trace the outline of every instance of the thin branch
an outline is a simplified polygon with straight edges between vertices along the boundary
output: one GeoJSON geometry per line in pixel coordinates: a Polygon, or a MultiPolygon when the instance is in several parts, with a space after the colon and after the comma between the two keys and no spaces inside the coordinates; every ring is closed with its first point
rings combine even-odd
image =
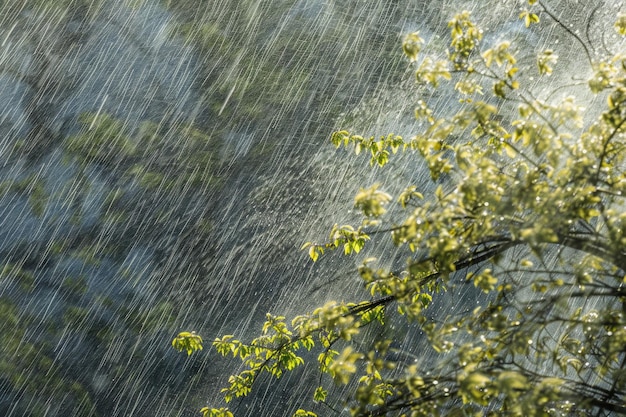
{"type": "MultiPolygon", "coordinates": [[[[591,47],[592,49],[593,47],[593,42],[591,41],[590,32],[592,21],[593,23],[594,16],[603,4],[602,2],[598,2],[589,15],[589,17],[587,20],[585,31],[585,36],[587,41],[591,47]]],[[[595,53],[595,49],[593,52],[595,53]]]]}
{"type": "Polygon", "coordinates": [[[579,35],[574,32],[565,24],[558,18],[544,5],[542,1],[538,1],[538,4],[542,7],[543,11],[563,29],[571,35],[583,48],[586,56],[590,65],[593,67],[593,63],[592,56],[585,42],[581,39],[579,35]]]}

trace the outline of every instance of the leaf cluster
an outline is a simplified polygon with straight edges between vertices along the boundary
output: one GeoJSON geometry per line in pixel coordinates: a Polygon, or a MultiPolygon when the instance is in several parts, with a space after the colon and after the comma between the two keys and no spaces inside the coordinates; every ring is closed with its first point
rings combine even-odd
{"type": "Polygon", "coordinates": [[[203,342],[202,337],[198,335],[194,332],[180,332],[177,337],[172,340],[172,347],[180,352],[185,351],[189,355],[196,351],[203,349],[203,342]]]}

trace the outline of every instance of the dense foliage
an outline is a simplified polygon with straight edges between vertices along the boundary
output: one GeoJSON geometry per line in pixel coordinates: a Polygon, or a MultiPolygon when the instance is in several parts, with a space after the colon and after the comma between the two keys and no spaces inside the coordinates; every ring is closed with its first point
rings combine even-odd
{"type": "MultiPolygon", "coordinates": [[[[541,30],[544,18],[561,26],[581,53],[591,75],[587,87],[600,98],[587,110],[574,97],[555,92],[539,100],[528,86],[533,77],[547,77],[558,68],[557,55],[550,49],[530,54],[509,41],[486,45],[482,31],[468,11],[457,14],[449,23],[450,45],[446,52],[430,46],[415,32],[404,37],[403,50],[416,69],[417,82],[426,90],[459,95],[461,106],[456,109],[438,109],[425,99],[417,101],[415,115],[425,129],[409,140],[394,134],[370,138],[340,130],[332,135],[333,145],[369,154],[371,165],[385,167],[396,152],[415,153],[426,162],[434,185],[431,190],[420,190],[412,184],[396,197],[399,209],[388,210],[393,197],[376,185],[360,189],[354,204],[364,215],[361,225],[335,225],[326,242],[309,242],[304,245],[313,261],[338,248],[347,255],[360,252],[374,234],[387,234],[396,245],[407,248],[407,263],[397,270],[379,269],[374,259],[367,259],[358,271],[372,298],[353,303],[331,302],[288,323],[285,317],[268,314],[260,336],[245,343],[228,334],[212,342],[218,353],[240,358],[244,368],[230,378],[223,392],[225,402],[248,395],[262,373],[278,378],[316,356],[305,352],[316,350],[321,383],[314,390],[315,411],[332,412],[342,400],[354,416],[459,416],[504,415],[512,416],[603,415],[626,414],[626,293],[623,286],[626,274],[626,217],[624,213],[626,124],[626,58],[605,47],[602,55],[593,56],[579,35],[557,19],[540,1],[530,0],[519,16],[528,30],[541,30]],[[398,360],[397,352],[392,352],[393,332],[382,332],[386,337],[366,336],[365,326],[389,326],[399,315],[419,327],[437,354],[437,360],[410,362],[398,360]],[[484,304],[445,315],[431,313],[432,306],[449,294],[449,289],[470,285],[484,294],[484,304]],[[352,386],[350,398],[333,399],[329,394],[333,384],[352,386]]],[[[202,346],[198,335],[182,332],[172,345],[190,354],[202,346]]],[[[204,416],[233,416],[227,408],[203,408],[204,416]]],[[[626,15],[619,15],[613,29],[626,36],[626,15]]],[[[316,416],[314,411],[296,410],[294,416],[316,416]]]]}

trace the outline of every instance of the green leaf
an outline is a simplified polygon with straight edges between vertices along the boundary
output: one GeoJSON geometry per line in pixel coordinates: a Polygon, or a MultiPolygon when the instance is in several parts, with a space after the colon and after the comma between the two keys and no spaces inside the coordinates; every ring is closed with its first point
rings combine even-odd
{"type": "Polygon", "coordinates": [[[202,342],[202,338],[194,332],[180,332],[177,337],[172,340],[172,347],[180,352],[185,351],[187,352],[188,356],[197,351],[203,349],[202,342]]]}
{"type": "Polygon", "coordinates": [[[460,389],[460,393],[464,403],[472,402],[483,405],[487,404],[487,393],[486,389],[492,381],[484,374],[480,372],[474,372],[466,376],[461,376],[459,381],[460,389]]]}
{"type": "Polygon", "coordinates": [[[356,363],[362,356],[360,353],[354,352],[350,345],[343,350],[341,354],[337,357],[329,364],[328,369],[331,375],[337,384],[341,384],[344,385],[348,383],[351,377],[357,370],[356,363]]]}
{"type": "Polygon", "coordinates": [[[321,387],[317,387],[314,394],[314,400],[318,402],[323,402],[325,401],[328,394],[328,393],[324,388],[320,386],[321,387]]]}
{"type": "Polygon", "coordinates": [[[379,184],[375,184],[368,188],[361,188],[355,197],[355,208],[361,210],[366,217],[381,217],[387,210],[383,207],[393,198],[389,194],[379,190],[379,184]]]}
{"type": "Polygon", "coordinates": [[[486,269],[481,272],[477,274],[469,273],[467,279],[469,280],[473,280],[474,286],[479,288],[483,290],[483,292],[488,293],[494,290],[496,285],[498,281],[491,273],[491,269],[486,269]]]}
{"type": "Polygon", "coordinates": [[[621,35],[626,37],[626,13],[620,12],[622,13],[619,13],[616,21],[614,25],[615,30],[621,35]]]}
{"type": "Polygon", "coordinates": [[[306,411],[302,409],[298,409],[293,415],[293,417],[317,417],[317,414],[314,413],[310,411],[306,411]]]}
{"type": "Polygon", "coordinates": [[[317,261],[319,257],[319,253],[316,246],[310,246],[308,252],[311,259],[315,262],[317,261]]]}
{"type": "Polygon", "coordinates": [[[226,408],[221,408],[217,409],[215,408],[203,407],[200,411],[203,415],[203,417],[234,417],[232,413],[226,408]]]}
{"type": "Polygon", "coordinates": [[[552,50],[548,49],[540,53],[537,57],[537,64],[539,71],[540,75],[550,75],[553,70],[553,66],[556,64],[558,57],[552,50]]]}
{"type": "Polygon", "coordinates": [[[506,83],[503,81],[499,81],[495,83],[494,82],[493,88],[495,96],[496,96],[503,99],[506,98],[505,87],[506,89],[506,83]]]}
{"type": "Polygon", "coordinates": [[[539,18],[536,14],[532,13],[527,10],[524,10],[521,14],[520,12],[519,18],[524,20],[525,26],[528,28],[531,24],[535,23],[539,23],[539,18]]]}
{"type": "Polygon", "coordinates": [[[409,59],[412,62],[417,60],[418,55],[421,50],[424,40],[419,36],[419,32],[414,32],[405,36],[402,43],[402,48],[405,54],[409,59]]]}
{"type": "Polygon", "coordinates": [[[226,356],[233,353],[237,341],[235,340],[233,335],[226,335],[221,338],[217,338],[213,341],[213,345],[216,349],[222,356],[226,356]]]}

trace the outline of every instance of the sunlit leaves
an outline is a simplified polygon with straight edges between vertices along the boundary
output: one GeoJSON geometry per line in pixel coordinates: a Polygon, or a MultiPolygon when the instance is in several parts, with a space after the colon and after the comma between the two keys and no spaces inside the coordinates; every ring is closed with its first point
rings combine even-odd
{"type": "Polygon", "coordinates": [[[354,352],[352,347],[348,346],[335,358],[328,368],[330,374],[337,384],[346,384],[349,382],[350,378],[357,370],[356,362],[363,357],[359,352],[354,352]]]}
{"type": "Polygon", "coordinates": [[[306,242],[301,246],[300,250],[308,249],[308,254],[311,259],[315,262],[319,259],[319,256],[324,254],[324,245],[318,245],[311,242],[306,242]]]}
{"type": "Polygon", "coordinates": [[[613,79],[617,73],[617,69],[612,62],[602,61],[595,65],[594,72],[593,76],[588,82],[590,88],[592,92],[597,93],[610,87],[613,85],[613,79]]]}
{"type": "Polygon", "coordinates": [[[562,126],[574,129],[579,129],[583,127],[582,115],[585,109],[576,103],[576,99],[572,96],[567,96],[557,104],[552,106],[546,105],[542,105],[546,110],[546,114],[551,120],[551,124],[554,126],[562,126]]]}
{"type": "Polygon", "coordinates": [[[366,189],[362,187],[355,197],[355,208],[361,210],[366,217],[381,217],[387,210],[383,207],[393,198],[388,194],[377,189],[380,185],[376,184],[366,189]]]}
{"type": "Polygon", "coordinates": [[[385,382],[381,374],[389,369],[394,369],[394,365],[382,359],[389,350],[390,340],[384,340],[374,344],[374,349],[367,353],[364,359],[365,363],[365,371],[359,380],[359,385],[355,394],[355,399],[364,407],[384,405],[386,400],[391,397],[400,393],[400,392],[393,383],[385,382]]]}
{"type": "Polygon", "coordinates": [[[402,48],[405,54],[412,62],[417,60],[418,55],[421,50],[424,40],[419,36],[419,32],[413,32],[405,36],[402,43],[402,48]]]}
{"type": "Polygon", "coordinates": [[[375,137],[365,138],[359,135],[352,135],[346,131],[336,131],[331,136],[331,141],[337,148],[342,145],[347,148],[350,144],[354,144],[354,150],[357,155],[363,150],[369,150],[371,155],[370,165],[376,164],[381,167],[385,166],[389,159],[390,153],[396,153],[404,143],[402,137],[392,134],[385,136],[381,136],[378,140],[375,137]]]}
{"type": "Polygon", "coordinates": [[[519,18],[523,20],[526,27],[530,27],[531,24],[538,23],[540,22],[538,15],[527,10],[525,10],[520,13],[519,18]]]}
{"type": "Polygon", "coordinates": [[[429,123],[431,124],[435,122],[432,111],[428,106],[423,100],[418,100],[417,102],[417,106],[415,109],[415,118],[419,120],[420,119],[424,119],[429,123]]]}
{"type": "Polygon", "coordinates": [[[474,284],[474,286],[480,288],[483,292],[487,293],[495,289],[495,287],[498,281],[497,278],[493,276],[490,269],[486,269],[477,274],[469,273],[467,279],[472,280],[474,284]]]}
{"type": "Polygon", "coordinates": [[[329,373],[329,366],[333,363],[334,359],[339,353],[338,351],[331,349],[327,346],[327,349],[323,352],[319,354],[317,359],[318,361],[320,371],[324,373],[329,373]]]}
{"type": "MultiPolygon", "coordinates": [[[[533,395],[535,402],[536,406],[543,406],[550,402],[558,399],[561,387],[564,384],[564,380],[560,378],[549,377],[541,380],[541,382],[533,387],[533,395]]],[[[528,408],[531,405],[527,405],[528,408]]]]}
{"type": "MultiPolygon", "coordinates": [[[[455,88],[459,92],[464,95],[483,94],[483,89],[482,85],[472,80],[467,79],[465,80],[461,80],[456,83],[455,88]]],[[[416,117],[421,115],[417,113],[416,109],[416,117]]]]}
{"type": "Polygon", "coordinates": [[[510,66],[514,65],[517,61],[513,55],[510,50],[510,42],[505,41],[498,44],[494,47],[485,51],[482,55],[485,60],[487,67],[491,66],[493,61],[500,67],[506,64],[510,66]]]}
{"type": "Polygon", "coordinates": [[[313,412],[304,410],[302,409],[298,409],[293,415],[293,417],[317,417],[317,414],[313,412]]]}
{"type": "MultiPolygon", "coordinates": [[[[364,227],[372,223],[372,221],[365,221],[363,227],[355,228],[349,225],[334,225],[330,232],[328,242],[323,244],[315,244],[311,242],[304,243],[300,250],[307,249],[310,257],[314,262],[318,260],[320,255],[324,254],[325,249],[334,250],[342,247],[344,254],[359,253],[365,245],[366,241],[370,240],[369,235],[364,232],[364,227]]],[[[387,196],[382,191],[379,195],[373,196],[377,199],[373,202],[365,202],[366,197],[360,200],[359,204],[366,205],[368,210],[373,210],[378,209],[373,204],[379,204],[378,210],[383,210],[382,205],[387,196]]]]}
{"type": "Polygon", "coordinates": [[[423,377],[418,373],[417,365],[410,365],[405,371],[406,375],[405,380],[405,384],[412,396],[419,398],[421,395],[421,391],[425,384],[423,377]]]}
{"type": "Polygon", "coordinates": [[[506,82],[501,80],[493,84],[493,91],[496,96],[500,98],[506,98],[506,82]]]}
{"type": "Polygon", "coordinates": [[[224,402],[231,402],[234,397],[244,397],[250,393],[258,371],[254,370],[246,370],[236,375],[231,375],[228,380],[229,386],[221,390],[224,396],[224,402]]]}
{"type": "Polygon", "coordinates": [[[502,392],[504,396],[513,399],[518,397],[527,389],[529,385],[527,377],[518,372],[510,371],[504,371],[499,374],[495,383],[497,391],[502,392]]]}
{"type": "Polygon", "coordinates": [[[516,142],[520,140],[522,141],[522,145],[531,149],[537,156],[545,153],[553,144],[553,137],[551,134],[551,130],[549,125],[542,121],[537,121],[517,120],[511,123],[514,128],[513,135],[513,141],[516,142]]]}
{"type": "Polygon", "coordinates": [[[435,88],[439,86],[440,79],[451,80],[451,75],[448,68],[448,62],[441,60],[434,61],[430,57],[426,57],[421,64],[416,72],[416,80],[420,83],[424,83],[429,84],[435,88]]]}
{"type": "Polygon", "coordinates": [[[234,417],[232,412],[226,408],[214,408],[204,407],[199,411],[202,413],[203,417],[234,417]]]}
{"type": "Polygon", "coordinates": [[[347,147],[349,143],[350,136],[348,132],[346,131],[335,131],[331,136],[331,141],[337,148],[341,146],[342,144],[347,147]]]}
{"type": "Polygon", "coordinates": [[[488,389],[491,381],[485,374],[478,372],[474,372],[467,375],[462,374],[459,378],[459,393],[464,403],[472,402],[483,405],[487,405],[489,398],[489,391],[488,389]]]}
{"type": "Polygon", "coordinates": [[[549,75],[552,73],[554,65],[556,64],[558,57],[552,50],[546,49],[537,55],[537,65],[540,75],[549,75]]]}
{"type": "Polygon", "coordinates": [[[324,389],[324,388],[320,386],[321,387],[317,387],[314,394],[314,400],[320,402],[321,402],[325,401],[328,394],[328,391],[324,389]]]}
{"type": "Polygon", "coordinates": [[[309,248],[309,255],[314,262],[317,261],[320,255],[323,254],[323,248],[318,246],[313,246],[312,244],[309,248]]]}
{"type": "Polygon", "coordinates": [[[611,93],[607,99],[607,103],[608,105],[609,111],[613,111],[622,107],[623,107],[626,102],[626,88],[622,87],[618,87],[613,91],[611,93]]]}
{"type": "Polygon", "coordinates": [[[626,36],[626,13],[619,13],[616,21],[614,25],[615,30],[622,36],[626,36]]]}
{"type": "Polygon", "coordinates": [[[266,317],[267,321],[263,325],[262,331],[265,335],[270,330],[278,334],[282,334],[290,337],[292,333],[288,330],[287,326],[284,321],[286,317],[280,316],[275,316],[267,312],[266,317]]]}
{"type": "Polygon", "coordinates": [[[213,345],[219,353],[223,356],[233,353],[234,355],[240,343],[238,340],[234,339],[234,336],[230,335],[226,335],[221,338],[217,338],[214,340],[213,345]]]}
{"type": "Polygon", "coordinates": [[[331,230],[329,237],[331,243],[327,244],[327,247],[332,248],[337,248],[343,246],[345,254],[359,253],[365,244],[366,241],[370,239],[368,235],[363,232],[361,228],[355,229],[349,225],[345,225],[341,226],[335,225],[331,230]]]}
{"type": "Polygon", "coordinates": [[[333,338],[339,338],[348,341],[359,333],[360,322],[354,314],[349,314],[351,310],[355,305],[348,305],[341,303],[330,302],[315,310],[312,315],[312,321],[317,328],[323,328],[327,333],[326,337],[322,339],[322,344],[327,344],[329,348],[333,338]]]}
{"type": "MultiPolygon", "coordinates": [[[[304,348],[310,350],[315,344],[312,338],[303,329],[303,334],[297,338],[293,338],[293,332],[285,322],[285,318],[281,316],[275,316],[268,313],[262,331],[262,335],[245,344],[229,335],[214,339],[213,345],[219,353],[225,356],[230,354],[241,359],[246,368],[238,374],[229,377],[229,386],[223,389],[224,399],[228,402],[234,398],[248,395],[258,375],[262,372],[266,372],[276,378],[280,378],[285,371],[290,371],[304,364],[304,360],[296,353],[299,349],[304,348]]],[[[299,333],[304,323],[294,324],[294,330],[299,333]]]]}
{"type": "Polygon", "coordinates": [[[199,350],[203,350],[202,341],[202,337],[194,332],[180,332],[177,337],[172,340],[172,347],[180,352],[185,351],[189,355],[199,350]]]}
{"type": "Polygon", "coordinates": [[[418,199],[424,199],[423,195],[417,191],[417,187],[413,185],[408,187],[399,195],[398,200],[402,208],[406,208],[409,203],[413,200],[418,199]]]}
{"type": "MultiPolygon", "coordinates": [[[[427,122],[424,132],[419,132],[404,146],[418,151],[428,165],[434,180],[439,180],[442,174],[459,173],[461,179],[445,193],[440,185],[431,196],[424,196],[412,185],[399,194],[398,201],[407,214],[403,222],[393,228],[392,236],[396,245],[406,244],[413,253],[427,254],[427,261],[413,262],[400,274],[373,268],[370,263],[364,263],[358,270],[372,297],[393,297],[399,313],[419,323],[437,352],[457,352],[464,372],[456,379],[458,394],[467,406],[488,405],[498,397],[513,415],[538,415],[527,406],[529,401],[544,405],[560,400],[562,379],[555,378],[535,379],[521,367],[499,370],[488,369],[488,361],[508,355],[541,358],[550,356],[550,344],[538,336],[548,321],[524,319],[536,308],[554,308],[556,313],[567,310],[567,295],[573,285],[586,292],[596,284],[595,275],[611,269],[595,255],[604,254],[607,262],[621,262],[611,255],[606,234],[587,240],[585,233],[595,234],[609,230],[612,242],[626,242],[617,213],[605,210],[596,183],[618,184],[614,171],[624,160],[620,155],[626,147],[621,127],[626,117],[626,94],[621,90],[624,77],[617,58],[594,63],[595,76],[589,82],[592,91],[612,90],[607,96],[607,108],[598,122],[585,126],[585,109],[571,96],[546,102],[527,98],[517,77],[521,65],[514,54],[515,46],[506,40],[482,52],[482,68],[472,57],[481,38],[479,29],[469,19],[469,12],[456,16],[450,23],[452,43],[448,67],[465,74],[455,83],[455,90],[465,97],[481,93],[486,80],[491,83],[496,100],[519,99],[519,119],[507,119],[496,106],[466,98],[459,100],[468,107],[449,117],[436,117],[426,100],[417,101],[416,118],[427,122]],[[495,301],[472,319],[437,324],[428,320],[423,312],[429,305],[438,282],[449,283],[460,266],[472,264],[477,258],[495,265],[470,271],[465,276],[476,288],[495,297],[495,301]],[[536,272],[538,260],[525,259],[517,264],[527,272],[528,280],[519,288],[514,273],[501,266],[500,244],[504,253],[508,245],[528,247],[528,253],[541,258],[548,245],[561,245],[573,250],[591,253],[577,266],[569,263],[566,276],[543,276],[536,272]],[[554,304],[523,303],[511,310],[504,300],[522,287],[554,300],[554,304]],[[470,336],[477,329],[483,329],[480,344],[458,347],[457,334],[469,329],[470,336]],[[604,226],[592,231],[589,225],[583,234],[576,226],[593,224],[604,214],[604,226]],[[458,144],[449,144],[458,137],[462,138],[458,144]]],[[[569,326],[570,335],[554,353],[554,365],[565,375],[569,372],[582,373],[588,363],[587,352],[596,351],[613,358],[620,340],[620,329],[612,328],[600,347],[600,317],[591,313],[581,316],[582,324],[569,326]],[[575,328],[584,339],[571,337],[575,328]]],[[[442,65],[435,69],[435,59],[424,57],[416,74],[419,81],[438,89],[442,65]]],[[[365,373],[356,398],[361,402],[376,405],[384,403],[383,397],[374,394],[376,373],[365,373]]],[[[536,62],[540,75],[550,75],[557,64],[557,56],[551,49],[538,54],[536,62]]],[[[425,388],[425,379],[413,375],[406,387],[416,399],[425,388]]],[[[528,26],[540,22],[537,14],[525,10],[520,16],[528,26]]],[[[604,364],[596,369],[604,376],[609,366],[604,364]]],[[[559,402],[560,409],[567,410],[572,404],[559,402]]],[[[361,190],[360,197],[365,198],[366,190],[361,190]]]]}
{"type": "Polygon", "coordinates": [[[464,11],[454,16],[449,22],[448,25],[450,29],[451,39],[451,44],[453,51],[450,55],[450,60],[453,64],[455,70],[467,69],[469,66],[469,59],[472,54],[477,48],[482,38],[482,30],[474,24],[470,17],[470,11],[464,11]]]}

